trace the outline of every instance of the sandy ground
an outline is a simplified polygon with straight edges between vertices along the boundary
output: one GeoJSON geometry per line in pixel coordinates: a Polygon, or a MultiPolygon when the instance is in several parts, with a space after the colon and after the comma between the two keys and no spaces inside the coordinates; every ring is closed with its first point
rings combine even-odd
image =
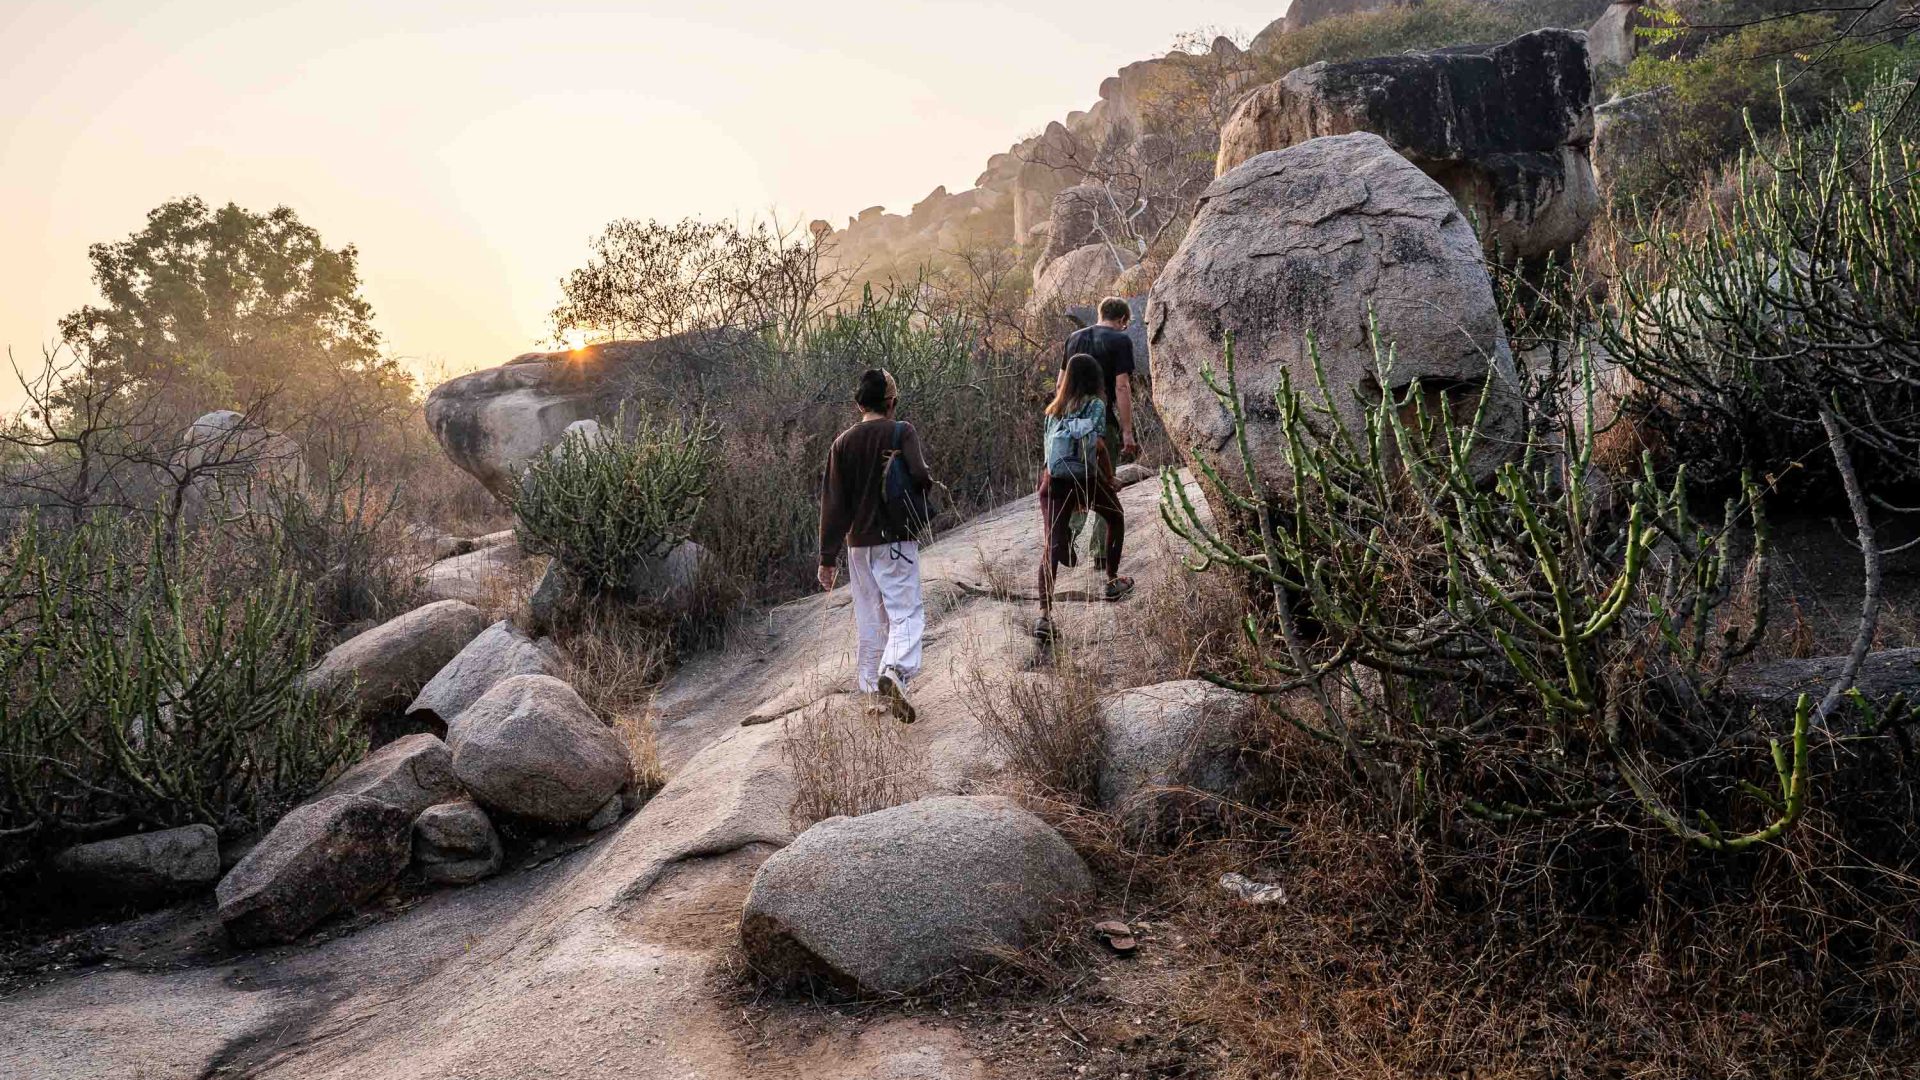
{"type": "MultiPolygon", "coordinates": [[[[54,972],[0,1000],[0,1076],[54,1080],[252,1076],[332,1080],[474,1080],[613,1076],[665,1080],[777,1077],[811,1080],[978,1080],[1035,1075],[982,1048],[1009,1039],[1004,1025],[985,1041],[960,1017],[899,1012],[861,1019],[799,1002],[781,1007],[783,1031],[771,1033],[747,1015],[733,948],[741,903],[756,867],[793,836],[794,778],[780,751],[788,717],[851,685],[853,629],[845,588],[778,608],[727,647],[685,665],[660,694],[658,732],[669,783],[648,805],[583,848],[465,889],[438,891],[332,923],[297,945],[238,955],[225,948],[208,903],[116,928],[123,946],[81,970],[54,972]]],[[[1036,667],[1032,604],[993,599],[994,588],[1030,589],[1039,550],[1037,507],[1029,496],[943,536],[922,554],[930,617],[924,672],[913,688],[921,719],[904,736],[924,764],[923,793],[984,791],[998,768],[967,703],[980,681],[1036,667]]],[[[1159,484],[1141,483],[1123,493],[1131,527],[1128,571],[1145,576],[1170,556],[1156,508],[1159,484]]],[[[1135,603],[1062,605],[1058,617],[1067,636],[1143,633],[1135,603]]],[[[1063,588],[1094,581],[1085,569],[1063,575],[1063,588]]]]}

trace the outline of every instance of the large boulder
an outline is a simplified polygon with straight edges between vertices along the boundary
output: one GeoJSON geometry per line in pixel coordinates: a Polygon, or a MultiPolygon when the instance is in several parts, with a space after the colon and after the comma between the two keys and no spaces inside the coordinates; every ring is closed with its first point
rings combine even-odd
{"type": "Polygon", "coordinates": [[[911,990],[951,971],[986,968],[1041,937],[1066,906],[1089,899],[1093,886],[1085,864],[1050,826],[1004,797],[935,797],[857,817],[834,817],[816,824],[761,865],[746,901],[740,933],[749,961],[770,977],[817,980],[858,993],[895,993],[911,990]]]}
{"type": "Polygon", "coordinates": [[[420,571],[415,578],[420,594],[432,600],[455,600],[474,605],[495,606],[512,593],[518,584],[528,557],[516,541],[510,539],[505,543],[490,544],[434,562],[420,571]]]}
{"type": "Polygon", "coordinates": [[[275,500],[304,491],[306,476],[304,452],[292,438],[259,425],[235,410],[219,410],[199,416],[183,433],[173,463],[179,474],[187,480],[189,503],[197,509],[214,507],[230,513],[265,508],[275,500]]]}
{"type": "Polygon", "coordinates": [[[546,674],[514,675],[494,685],[450,723],[448,741],[452,749],[456,775],[479,802],[490,809],[552,825],[566,826],[584,823],[627,783],[630,771],[629,753],[618,735],[602,723],[567,683],[546,674]]]}
{"type": "Polygon", "coordinates": [[[451,751],[441,739],[431,734],[417,733],[404,736],[376,749],[366,758],[346,771],[321,793],[320,798],[346,794],[360,795],[379,799],[416,815],[433,805],[461,797],[465,793],[453,772],[451,751]]]}
{"type": "Polygon", "coordinates": [[[334,912],[363,901],[383,890],[406,868],[410,852],[410,827],[414,814],[407,809],[366,795],[341,793],[291,810],[220,882],[216,890],[219,917],[233,941],[241,947],[292,940],[334,912]]]}
{"type": "Polygon", "coordinates": [[[1586,31],[1587,41],[1591,63],[1597,69],[1604,67],[1623,69],[1632,63],[1638,52],[1639,36],[1636,31],[1642,24],[1640,11],[1644,0],[1618,0],[1609,6],[1586,31]]]}
{"type": "Polygon", "coordinates": [[[85,902],[145,904],[204,889],[219,880],[221,866],[217,832],[208,825],[196,824],[87,843],[66,849],[56,856],[53,864],[66,884],[85,902]]]}
{"type": "Polygon", "coordinates": [[[1246,728],[1256,709],[1256,698],[1199,680],[1182,680],[1129,689],[1104,697],[1097,708],[1104,749],[1097,780],[1099,803],[1133,833],[1146,833],[1173,826],[1197,806],[1211,805],[1215,797],[1231,797],[1241,782],[1240,751],[1247,744],[1246,728]]]}
{"type": "Polygon", "coordinates": [[[1045,267],[1054,260],[1087,245],[1119,240],[1120,234],[1120,215],[1115,206],[1115,198],[1106,186],[1096,183],[1082,183],[1059,192],[1052,200],[1050,216],[1044,230],[1047,240],[1035,269],[1036,274],[1043,274],[1045,267]]]}
{"type": "Polygon", "coordinates": [[[425,605],[355,636],[331,649],[308,675],[310,685],[350,694],[363,717],[401,710],[426,683],[480,633],[486,624],[483,614],[471,604],[457,600],[442,600],[425,605]]]}
{"type": "Polygon", "coordinates": [[[637,395],[654,400],[677,379],[696,394],[704,371],[738,344],[738,336],[728,332],[683,334],[653,341],[616,341],[573,350],[526,353],[502,365],[455,378],[431,391],[424,411],[429,425],[450,459],[498,496],[505,496],[527,463],[549,450],[576,421],[592,419],[604,424],[614,420],[622,404],[637,395]]]}
{"type": "Polygon", "coordinates": [[[499,870],[503,860],[503,849],[497,833],[484,811],[470,799],[432,805],[414,820],[412,832],[413,860],[426,880],[439,884],[463,885],[473,883],[499,870]]]}
{"type": "Polygon", "coordinates": [[[517,675],[534,674],[558,675],[562,666],[559,650],[550,639],[534,640],[519,632],[509,620],[502,620],[487,628],[471,641],[425,685],[407,708],[408,717],[445,730],[463,711],[497,683],[517,675]]]}
{"type": "Polygon", "coordinates": [[[1300,68],[1246,96],[1223,127],[1216,170],[1222,176],[1255,156],[1320,137],[1362,131],[1375,133],[1442,184],[1474,218],[1488,251],[1508,260],[1532,258],[1563,250],[1584,235],[1600,205],[1588,148],[1592,136],[1591,83],[1584,33],[1547,28],[1496,46],[1470,46],[1300,68]]]}
{"type": "Polygon", "coordinates": [[[1240,475],[1230,415],[1200,377],[1203,365],[1220,365],[1224,338],[1234,337],[1238,387],[1247,420],[1249,446],[1259,480],[1272,492],[1291,488],[1283,428],[1271,404],[1284,372],[1300,392],[1318,397],[1308,337],[1316,339],[1334,407],[1364,431],[1358,395],[1377,395],[1383,377],[1368,330],[1371,318],[1398,353],[1386,380],[1397,391],[1418,378],[1430,394],[1447,393],[1458,415],[1468,414],[1493,379],[1477,464],[1489,472],[1507,453],[1506,437],[1518,435],[1517,382],[1485,261],[1477,241],[1452,196],[1375,134],[1355,133],[1318,139],[1255,157],[1215,180],[1203,196],[1193,224],[1150,295],[1148,331],[1155,408],[1180,452],[1209,463],[1227,477],[1240,475]]]}
{"type": "Polygon", "coordinates": [[[1122,250],[1105,243],[1092,243],[1073,250],[1049,262],[1037,279],[1028,302],[1028,312],[1035,317],[1054,315],[1076,305],[1095,304],[1107,295],[1122,272],[1133,260],[1122,250]]]}

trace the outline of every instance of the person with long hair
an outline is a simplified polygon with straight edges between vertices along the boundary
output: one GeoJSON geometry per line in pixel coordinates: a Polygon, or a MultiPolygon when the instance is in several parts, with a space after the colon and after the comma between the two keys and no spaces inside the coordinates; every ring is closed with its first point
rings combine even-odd
{"type": "Polygon", "coordinates": [[[1052,603],[1058,567],[1075,565],[1071,521],[1075,513],[1092,512],[1106,525],[1101,564],[1106,576],[1104,598],[1117,601],[1131,592],[1134,582],[1118,573],[1125,534],[1125,519],[1113,473],[1113,453],[1108,444],[1107,402],[1102,368],[1093,356],[1081,352],[1069,358],[1045,415],[1045,463],[1039,491],[1045,545],[1038,579],[1041,614],[1033,632],[1044,641],[1053,638],[1052,603]]]}

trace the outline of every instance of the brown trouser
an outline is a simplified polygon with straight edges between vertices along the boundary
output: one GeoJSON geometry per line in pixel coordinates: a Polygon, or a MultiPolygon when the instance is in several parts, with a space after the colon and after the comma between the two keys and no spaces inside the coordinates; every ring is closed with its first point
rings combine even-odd
{"type": "Polygon", "coordinates": [[[1075,512],[1092,512],[1105,526],[1105,570],[1109,579],[1117,575],[1125,536],[1125,518],[1115,487],[1102,476],[1083,483],[1061,480],[1042,474],[1039,492],[1045,550],[1039,573],[1039,591],[1043,609],[1050,608],[1054,580],[1058,566],[1072,563],[1073,532],[1070,523],[1075,512]]]}

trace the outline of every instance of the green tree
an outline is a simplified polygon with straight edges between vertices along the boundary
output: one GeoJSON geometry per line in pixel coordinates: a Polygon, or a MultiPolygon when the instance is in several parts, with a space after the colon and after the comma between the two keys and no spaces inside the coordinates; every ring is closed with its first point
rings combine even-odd
{"type": "Polygon", "coordinates": [[[274,423],[300,428],[323,406],[332,412],[340,401],[396,405],[410,399],[412,382],[395,362],[381,357],[371,308],[362,296],[355,247],[331,248],[287,206],[258,214],[231,203],[216,209],[192,195],[152,209],[145,228],[122,241],[94,245],[88,253],[103,303],[84,307],[60,321],[63,340],[87,358],[94,377],[121,387],[120,393],[181,423],[214,408],[250,410],[270,401],[274,423]]]}

